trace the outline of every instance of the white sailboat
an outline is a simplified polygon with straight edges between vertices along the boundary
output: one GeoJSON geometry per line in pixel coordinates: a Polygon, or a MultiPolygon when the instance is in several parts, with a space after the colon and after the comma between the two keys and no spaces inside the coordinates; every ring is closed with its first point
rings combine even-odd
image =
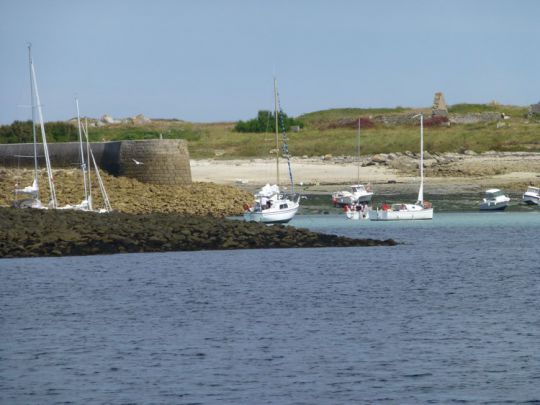
{"type": "Polygon", "coordinates": [[[402,203],[394,204],[388,206],[385,204],[380,208],[370,210],[368,214],[370,220],[379,221],[402,220],[418,220],[433,219],[433,209],[430,203],[424,200],[423,189],[424,184],[423,165],[423,114],[419,114],[420,120],[420,185],[417,202],[413,204],[402,203]]]}
{"type": "Polygon", "coordinates": [[[346,212],[355,212],[351,207],[358,206],[362,206],[370,203],[373,195],[369,185],[365,186],[360,184],[360,133],[361,121],[359,117],[358,121],[357,144],[357,154],[356,158],[357,166],[357,184],[351,185],[349,190],[336,191],[332,195],[332,201],[335,207],[344,207],[349,206],[349,209],[346,209],[346,212]]]}
{"type": "Polygon", "coordinates": [[[282,117],[277,86],[277,81],[274,77],[275,128],[276,148],[276,185],[267,184],[258,192],[254,196],[254,202],[253,206],[244,206],[244,220],[269,224],[274,223],[286,223],[290,221],[298,211],[299,207],[300,195],[294,192],[294,184],[293,180],[287,139],[283,122],[279,121],[282,117]],[[283,145],[282,150],[287,160],[291,187],[291,193],[285,193],[280,190],[279,161],[279,153],[280,149],[279,134],[278,130],[280,122],[282,126],[283,145]]]}
{"type": "Polygon", "coordinates": [[[58,209],[64,209],[84,211],[91,211],[101,213],[111,212],[112,210],[111,204],[103,182],[94,156],[90,146],[88,134],[88,125],[86,121],[86,128],[81,125],[80,118],[80,113],[78,99],[76,99],[77,117],[79,136],[80,155],[82,176],[83,174],[84,198],[81,203],[73,205],[69,204],[58,209]],[[104,208],[98,209],[94,209],[93,205],[91,173],[92,162],[94,166],[94,170],[103,200],[104,208]],[[83,146],[84,142],[86,145],[86,160],[83,146]],[[83,143],[83,133],[85,138],[83,143]]]}
{"type": "Polygon", "coordinates": [[[14,190],[15,196],[14,206],[20,208],[36,208],[41,209],[58,207],[54,182],[49,156],[43,117],[37,84],[35,70],[31,53],[31,44],[28,44],[29,63],[30,73],[31,105],[32,111],[32,128],[34,148],[34,177],[32,185],[22,188],[17,188],[14,190]],[[50,194],[50,200],[47,206],[43,205],[39,198],[39,177],[37,147],[37,136],[35,128],[35,115],[36,107],[38,112],[45,160],[50,194]],[[27,198],[20,199],[17,197],[21,194],[26,195],[27,198]]]}
{"type": "MultiPolygon", "coordinates": [[[[80,158],[80,165],[83,179],[84,193],[84,198],[81,203],[72,205],[68,204],[58,208],[61,209],[79,210],[86,211],[92,211],[91,192],[89,188],[90,186],[90,175],[89,166],[87,171],[87,166],[86,162],[89,160],[85,158],[83,147],[83,143],[80,116],[79,103],[77,97],[75,100],[76,104],[79,141],[80,152],[79,150],[80,158]]],[[[88,144],[87,146],[87,153],[88,151],[88,144]]]]}

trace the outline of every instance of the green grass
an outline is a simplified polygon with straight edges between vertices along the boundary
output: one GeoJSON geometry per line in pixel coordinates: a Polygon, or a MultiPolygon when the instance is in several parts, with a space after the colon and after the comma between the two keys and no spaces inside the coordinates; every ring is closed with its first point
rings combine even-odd
{"type": "Polygon", "coordinates": [[[359,117],[365,117],[379,115],[405,113],[403,112],[413,111],[413,109],[404,107],[397,107],[393,108],[351,108],[331,109],[313,112],[305,114],[299,116],[298,119],[307,125],[320,122],[336,121],[342,119],[355,119],[359,117]]]}
{"type": "MultiPolygon", "coordinates": [[[[199,124],[173,120],[157,120],[145,125],[122,124],[88,128],[91,141],[107,141],[131,139],[159,139],[160,135],[165,139],[187,139],[191,157],[227,159],[240,158],[266,158],[276,155],[271,152],[276,148],[274,133],[239,133],[233,131],[234,123],[221,123],[199,124]]],[[[524,119],[527,107],[461,104],[450,107],[453,113],[469,113],[487,111],[505,112],[513,118],[504,121],[504,127],[498,128],[496,123],[484,123],[425,128],[425,149],[430,152],[458,152],[466,150],[481,152],[490,150],[501,151],[533,151],[540,152],[540,121],[524,119]]],[[[399,107],[394,109],[335,109],[311,113],[298,117],[307,125],[298,133],[289,133],[289,150],[293,156],[323,156],[329,154],[336,156],[353,156],[356,152],[356,130],[346,128],[326,129],[318,123],[375,115],[408,113],[416,110],[399,107]]],[[[361,140],[361,155],[410,151],[416,152],[419,148],[419,127],[414,125],[394,126],[377,125],[373,128],[367,128],[362,131],[361,140]]]]}
{"type": "MultiPolygon", "coordinates": [[[[424,132],[425,149],[430,152],[461,152],[465,150],[473,150],[477,152],[483,152],[491,150],[502,151],[540,151],[540,124],[521,121],[513,122],[502,128],[497,128],[495,123],[460,125],[455,125],[448,127],[427,127],[424,132]]],[[[215,157],[215,152],[219,151],[221,158],[272,157],[269,152],[275,148],[274,134],[240,134],[232,131],[230,127],[216,126],[204,134],[199,141],[189,141],[190,155],[195,158],[215,157]]],[[[356,153],[356,129],[342,129],[320,130],[307,128],[298,133],[289,133],[289,149],[293,156],[321,156],[329,154],[336,156],[346,155],[351,156],[356,153]]],[[[361,137],[361,154],[368,154],[413,151],[419,151],[419,128],[415,126],[385,127],[378,126],[363,131],[361,137]]]]}
{"type": "Polygon", "coordinates": [[[491,112],[504,113],[511,116],[520,117],[525,117],[528,111],[528,107],[515,106],[505,105],[500,105],[495,103],[485,104],[474,104],[462,103],[449,106],[448,110],[450,114],[466,114],[487,112],[491,112]]]}
{"type": "Polygon", "coordinates": [[[133,125],[117,125],[89,128],[90,141],[109,141],[132,140],[155,139],[159,139],[161,134],[162,139],[185,139],[189,141],[196,141],[200,139],[203,131],[193,124],[184,124],[168,125],[160,123],[157,124],[137,126],[133,125]]]}

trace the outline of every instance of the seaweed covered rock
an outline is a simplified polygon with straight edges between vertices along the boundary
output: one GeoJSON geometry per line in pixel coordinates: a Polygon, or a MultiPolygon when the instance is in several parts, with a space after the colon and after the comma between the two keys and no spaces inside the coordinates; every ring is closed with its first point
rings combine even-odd
{"type": "MultiPolygon", "coordinates": [[[[252,202],[252,195],[233,186],[218,185],[213,183],[195,183],[183,186],[157,185],[143,183],[131,178],[123,177],[116,177],[101,173],[114,211],[138,214],[157,212],[162,213],[172,213],[219,217],[243,214],[243,204],[252,202]]],[[[80,170],[75,169],[67,170],[54,170],[55,185],[59,204],[63,205],[80,203],[84,197],[83,179],[80,170]]],[[[25,169],[19,170],[0,168],[0,205],[9,206],[13,203],[13,191],[17,182],[21,187],[32,184],[33,171],[25,169]]],[[[45,171],[40,172],[41,200],[45,203],[48,199],[47,181],[45,171]]],[[[102,201],[97,184],[92,184],[94,207],[102,207],[102,201]]]]}
{"type": "Polygon", "coordinates": [[[268,226],[262,224],[206,217],[160,213],[142,214],[137,215],[122,213],[97,214],[90,212],[5,208],[0,208],[0,257],[60,256],[123,253],[262,248],[324,247],[389,246],[397,244],[392,240],[354,239],[340,236],[316,233],[309,230],[280,225],[268,226]]]}

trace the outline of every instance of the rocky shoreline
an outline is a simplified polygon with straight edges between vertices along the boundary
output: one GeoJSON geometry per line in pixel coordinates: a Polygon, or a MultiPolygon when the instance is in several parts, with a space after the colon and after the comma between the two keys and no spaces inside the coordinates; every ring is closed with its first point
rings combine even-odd
{"type": "Polygon", "coordinates": [[[87,212],[7,208],[3,206],[0,210],[0,258],[59,256],[178,251],[281,248],[392,246],[397,244],[394,240],[355,239],[339,236],[312,232],[308,230],[281,225],[267,226],[262,224],[208,217],[159,213],[137,215],[122,213],[99,214],[87,212]]]}

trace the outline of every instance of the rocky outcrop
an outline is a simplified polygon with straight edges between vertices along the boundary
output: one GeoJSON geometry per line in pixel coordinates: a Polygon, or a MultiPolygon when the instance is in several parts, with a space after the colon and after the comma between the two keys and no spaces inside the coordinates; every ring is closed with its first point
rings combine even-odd
{"type": "Polygon", "coordinates": [[[0,257],[60,256],[123,253],[207,250],[277,248],[378,246],[389,246],[397,244],[392,240],[354,239],[340,236],[316,233],[307,230],[284,226],[267,226],[262,224],[218,219],[207,217],[181,216],[169,214],[134,215],[118,213],[102,214],[68,211],[4,208],[0,208],[0,222],[3,226],[0,230],[0,257]]]}
{"type": "MultiPolygon", "coordinates": [[[[162,185],[146,184],[127,177],[116,177],[102,173],[102,177],[109,195],[110,200],[113,210],[127,213],[140,214],[146,214],[154,212],[221,217],[242,214],[243,210],[242,206],[246,203],[252,203],[253,196],[249,193],[232,186],[219,185],[211,183],[195,183],[188,185],[162,185]]],[[[54,170],[56,192],[60,206],[78,203],[83,199],[83,182],[80,170],[72,169],[70,170],[54,170]]],[[[14,197],[13,193],[14,185],[17,181],[22,187],[32,184],[33,170],[0,169],[0,205],[8,206],[12,205],[14,197]]],[[[40,197],[43,202],[47,202],[49,198],[47,184],[46,174],[43,169],[40,173],[40,197]]],[[[95,181],[93,187],[94,207],[102,207],[103,203],[95,181]]]]}

